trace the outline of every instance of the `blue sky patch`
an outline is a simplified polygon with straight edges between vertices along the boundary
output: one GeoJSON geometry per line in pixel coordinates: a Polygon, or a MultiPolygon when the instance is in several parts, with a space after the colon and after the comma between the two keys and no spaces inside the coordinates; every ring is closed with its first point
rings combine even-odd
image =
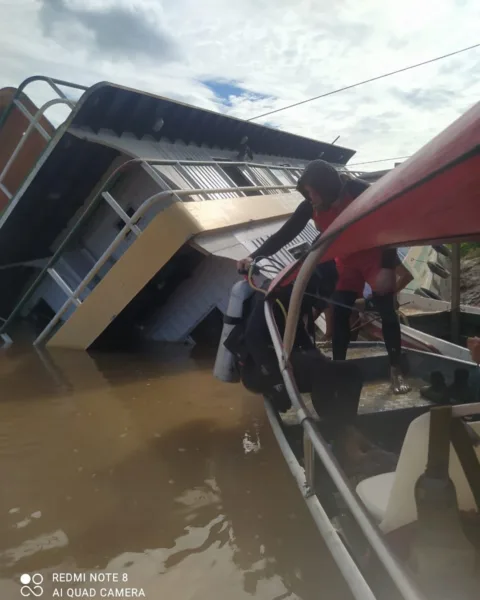
{"type": "Polygon", "coordinates": [[[239,85],[235,81],[223,80],[202,80],[201,83],[202,83],[215,93],[215,95],[223,101],[226,105],[231,105],[230,98],[232,96],[242,96],[247,95],[251,98],[260,100],[268,97],[269,96],[253,92],[239,85]]]}

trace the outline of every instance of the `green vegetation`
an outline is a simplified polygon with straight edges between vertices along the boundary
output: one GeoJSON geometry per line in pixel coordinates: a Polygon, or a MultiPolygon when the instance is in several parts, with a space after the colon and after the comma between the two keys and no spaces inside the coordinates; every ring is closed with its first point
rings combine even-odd
{"type": "Polygon", "coordinates": [[[472,243],[462,243],[461,246],[461,256],[464,257],[475,257],[480,256],[480,243],[470,242],[472,243]]]}

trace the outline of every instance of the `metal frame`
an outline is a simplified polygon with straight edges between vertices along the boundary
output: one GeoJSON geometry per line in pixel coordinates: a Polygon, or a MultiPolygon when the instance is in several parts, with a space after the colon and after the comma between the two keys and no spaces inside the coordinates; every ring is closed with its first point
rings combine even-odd
{"type": "MultiPolygon", "coordinates": [[[[224,193],[234,191],[256,191],[274,189],[278,189],[278,186],[265,186],[261,187],[249,186],[235,188],[214,188],[210,189],[176,190],[161,191],[147,198],[131,217],[125,214],[126,220],[124,217],[125,225],[117,235],[79,285],[62,306],[56,313],[52,319],[36,339],[33,345],[38,345],[44,342],[64,314],[73,302],[78,301],[78,297],[82,293],[102,267],[108,260],[124,239],[127,234],[137,221],[141,218],[156,204],[164,200],[176,198],[183,198],[201,193],[207,194],[218,193],[224,193]]],[[[283,186],[283,189],[290,189],[295,186],[283,186]]]]}
{"type": "Polygon", "coordinates": [[[459,344],[460,334],[460,324],[461,302],[460,286],[461,272],[461,251],[460,244],[457,243],[452,245],[452,252],[451,263],[452,267],[451,274],[451,299],[450,303],[451,317],[451,334],[452,340],[455,344],[459,344]]]}
{"type": "MultiPolygon", "coordinates": [[[[306,406],[297,388],[288,359],[289,352],[285,348],[274,319],[270,300],[265,301],[265,314],[268,327],[288,394],[296,411],[297,417],[319,458],[330,476],[355,520],[373,549],[382,565],[405,600],[425,600],[423,595],[409,577],[390,550],[378,529],[360,502],[326,443],[317,428],[312,415],[306,406]]],[[[340,569],[343,567],[333,555],[340,569]]],[[[367,598],[360,595],[356,598],[367,598]]],[[[294,300],[292,295],[291,305],[294,300]]],[[[289,310],[289,319],[291,314],[289,310]]]]}
{"type": "MultiPolygon", "coordinates": [[[[8,117],[13,107],[24,92],[25,88],[34,82],[44,82],[48,84],[58,96],[64,100],[66,100],[73,105],[76,103],[68,99],[59,86],[80,90],[87,91],[88,87],[78,84],[58,79],[41,76],[33,76],[24,80],[17,89],[8,107],[0,118],[0,130],[8,118],[8,117]]],[[[21,105],[24,110],[31,116],[27,109],[21,105]]]]}
{"type": "Polygon", "coordinates": [[[352,593],[353,597],[359,600],[375,600],[375,596],[365,580],[354,560],[342,541],[339,535],[319,501],[315,493],[308,493],[308,485],[305,475],[289,445],[284,435],[274,410],[268,400],[265,400],[265,409],[275,437],[285,458],[288,466],[300,489],[303,493],[306,504],[329,550],[352,593]]]}
{"type": "MultiPolygon", "coordinates": [[[[125,223],[125,225],[83,280],[47,326],[48,332],[42,331],[33,344],[41,344],[57,322],[71,303],[81,303],[79,296],[84,290],[130,231],[139,236],[142,230],[138,227],[137,222],[147,213],[150,208],[162,200],[171,199],[179,200],[194,195],[224,193],[231,193],[242,194],[247,191],[257,191],[262,194],[272,190],[293,190],[295,185],[256,186],[232,187],[204,189],[203,188],[170,190],[158,171],[152,167],[159,165],[169,165],[175,167],[179,165],[217,166],[221,168],[223,164],[234,166],[247,166],[254,164],[269,170],[270,165],[234,161],[215,161],[155,159],[150,160],[137,158],[128,160],[115,169],[108,177],[82,213],[46,264],[19,301],[9,316],[0,327],[0,335],[7,331],[9,327],[44,279],[49,270],[53,267],[81,228],[92,215],[102,200],[109,204],[125,223]],[[155,194],[144,201],[131,218],[125,212],[108,191],[111,187],[119,174],[138,166],[144,169],[164,190],[155,194]]],[[[64,291],[68,286],[58,273],[56,281],[64,291]]],[[[281,167],[290,170],[298,169],[298,167],[281,167]]]]}
{"type": "Polygon", "coordinates": [[[59,104],[66,104],[71,106],[71,102],[69,100],[59,99],[52,99],[44,104],[41,108],[37,110],[36,114],[33,117],[18,100],[13,102],[19,109],[21,106],[21,111],[30,122],[30,123],[8,160],[0,174],[0,185],[2,190],[10,201],[13,196],[13,194],[6,188],[2,182],[11,166],[15,160],[25,143],[34,129],[38,131],[47,142],[51,141],[51,136],[46,132],[39,122],[46,110],[52,106],[59,104]]]}
{"type": "Polygon", "coordinates": [[[14,196],[2,182],[26,141],[35,128],[48,144],[53,137],[44,129],[40,123],[41,118],[47,109],[56,104],[64,104],[68,106],[73,110],[76,103],[68,98],[60,88],[60,86],[87,91],[88,87],[73,83],[41,76],[35,76],[27,79],[20,85],[14,94],[10,103],[0,118],[0,131],[6,122],[14,106],[28,119],[29,124],[0,174],[0,189],[10,201],[14,196]],[[41,106],[34,115],[24,106],[20,99],[26,87],[30,84],[37,81],[42,81],[48,84],[59,97],[48,101],[41,106]]]}

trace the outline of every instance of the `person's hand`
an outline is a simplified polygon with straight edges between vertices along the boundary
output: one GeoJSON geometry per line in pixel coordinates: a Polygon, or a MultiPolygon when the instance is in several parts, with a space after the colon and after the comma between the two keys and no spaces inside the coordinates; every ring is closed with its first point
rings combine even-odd
{"type": "Polygon", "coordinates": [[[249,269],[253,261],[252,257],[247,257],[237,262],[237,271],[240,273],[244,272],[248,272],[249,269]]]}
{"type": "Polygon", "coordinates": [[[467,339],[467,346],[470,351],[472,358],[473,362],[480,364],[480,338],[478,337],[472,337],[467,339]]]}
{"type": "Polygon", "coordinates": [[[365,312],[366,308],[366,299],[364,298],[360,298],[355,301],[355,309],[361,313],[365,312]]]}
{"type": "Polygon", "coordinates": [[[379,271],[373,286],[373,291],[379,295],[383,295],[395,292],[396,282],[396,274],[394,269],[389,269],[383,268],[379,270],[379,271]]]}

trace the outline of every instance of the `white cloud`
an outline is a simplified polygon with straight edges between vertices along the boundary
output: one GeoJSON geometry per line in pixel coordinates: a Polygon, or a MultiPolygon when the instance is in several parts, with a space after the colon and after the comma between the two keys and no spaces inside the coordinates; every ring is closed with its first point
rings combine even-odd
{"type": "MultiPolygon", "coordinates": [[[[180,0],[16,0],[3,5],[0,27],[0,85],[18,85],[26,76],[41,73],[90,85],[104,79],[246,118],[479,42],[480,4],[475,0],[402,1],[338,0],[334,3],[323,0],[180,0]],[[224,104],[204,82],[228,80],[251,93],[233,96],[224,104]]],[[[262,120],[286,130],[330,142],[340,134],[338,143],[358,150],[351,163],[411,154],[480,99],[480,49],[475,50],[273,115],[262,120]]],[[[377,167],[392,166],[381,162],[377,167]]]]}

